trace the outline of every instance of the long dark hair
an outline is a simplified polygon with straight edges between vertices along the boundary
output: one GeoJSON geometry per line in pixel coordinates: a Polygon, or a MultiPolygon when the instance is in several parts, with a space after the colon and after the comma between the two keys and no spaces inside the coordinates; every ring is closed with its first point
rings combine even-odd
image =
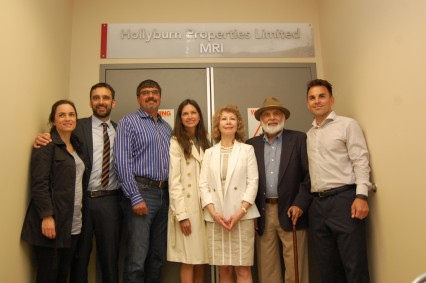
{"type": "Polygon", "coordinates": [[[210,147],[210,143],[207,137],[207,131],[205,127],[202,113],[200,108],[198,104],[195,100],[189,99],[185,99],[179,106],[177,111],[177,115],[176,115],[174,128],[172,134],[177,140],[184,152],[185,159],[190,159],[192,146],[190,137],[186,131],[183,125],[181,116],[183,109],[186,105],[190,105],[194,106],[197,111],[199,115],[200,119],[195,131],[195,137],[203,151],[204,151],[210,147]]]}

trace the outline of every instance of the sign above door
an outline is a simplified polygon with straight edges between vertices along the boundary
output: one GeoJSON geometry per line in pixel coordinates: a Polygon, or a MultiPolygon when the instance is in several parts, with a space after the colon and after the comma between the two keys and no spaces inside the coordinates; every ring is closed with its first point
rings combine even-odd
{"type": "Polygon", "coordinates": [[[134,24],[110,24],[104,23],[102,27],[101,38],[101,58],[237,58],[299,58],[314,57],[313,32],[311,23],[176,23],[164,23],[158,24],[154,23],[134,24]]]}

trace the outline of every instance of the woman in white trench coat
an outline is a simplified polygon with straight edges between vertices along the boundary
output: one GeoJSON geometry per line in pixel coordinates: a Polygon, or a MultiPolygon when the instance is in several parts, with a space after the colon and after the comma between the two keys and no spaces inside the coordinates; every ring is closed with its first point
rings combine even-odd
{"type": "Polygon", "coordinates": [[[204,266],[208,262],[206,245],[205,226],[200,200],[199,188],[198,187],[200,168],[205,149],[210,147],[201,111],[199,105],[193,100],[187,99],[182,102],[178,108],[170,146],[169,194],[170,200],[170,204],[168,220],[168,229],[167,260],[181,263],[180,274],[181,283],[204,282],[204,266]]]}

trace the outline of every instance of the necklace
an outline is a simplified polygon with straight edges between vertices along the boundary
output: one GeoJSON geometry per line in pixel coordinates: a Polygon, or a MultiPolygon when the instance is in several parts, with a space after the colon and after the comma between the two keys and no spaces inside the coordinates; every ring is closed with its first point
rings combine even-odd
{"type": "Polygon", "coordinates": [[[233,148],[233,144],[232,146],[228,147],[221,146],[220,148],[224,150],[231,150],[233,148]]]}
{"type": "Polygon", "coordinates": [[[220,148],[223,150],[232,150],[234,143],[234,139],[232,139],[232,144],[229,146],[228,147],[220,145],[222,146],[220,148]]]}

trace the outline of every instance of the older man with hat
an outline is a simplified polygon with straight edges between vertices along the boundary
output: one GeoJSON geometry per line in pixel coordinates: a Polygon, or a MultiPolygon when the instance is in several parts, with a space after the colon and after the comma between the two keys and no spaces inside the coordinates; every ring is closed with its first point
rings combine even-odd
{"type": "Polygon", "coordinates": [[[283,248],[282,253],[285,268],[285,283],[295,282],[295,276],[292,226],[296,225],[299,282],[304,283],[309,281],[308,275],[307,220],[307,211],[312,199],[310,192],[310,179],[309,175],[306,142],[306,133],[284,129],[285,122],[290,116],[290,111],[277,99],[273,97],[267,97],[264,101],[262,107],[255,112],[255,118],[261,122],[264,134],[250,139],[246,143],[253,145],[257,159],[259,174],[259,184],[256,204],[259,209],[261,216],[257,221],[257,230],[256,245],[259,282],[283,282],[283,273],[281,267],[281,262],[280,240],[283,248]]]}

